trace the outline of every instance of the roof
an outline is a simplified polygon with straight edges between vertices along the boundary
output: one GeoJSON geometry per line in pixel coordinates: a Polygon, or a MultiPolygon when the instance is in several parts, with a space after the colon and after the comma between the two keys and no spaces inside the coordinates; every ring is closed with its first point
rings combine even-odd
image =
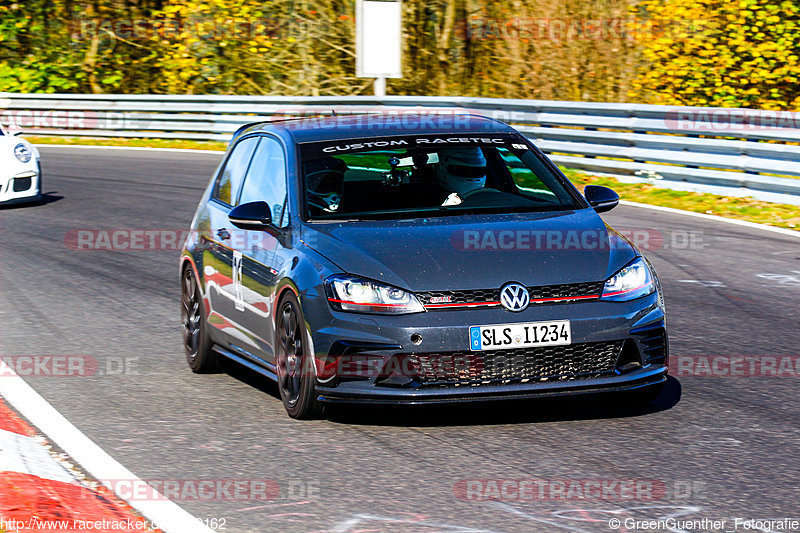
{"type": "Polygon", "coordinates": [[[290,137],[297,143],[303,143],[333,140],[421,134],[429,135],[443,134],[516,133],[511,127],[497,120],[480,115],[441,113],[397,112],[393,111],[379,114],[343,115],[306,118],[248,124],[234,134],[234,139],[243,133],[270,132],[290,137]]]}

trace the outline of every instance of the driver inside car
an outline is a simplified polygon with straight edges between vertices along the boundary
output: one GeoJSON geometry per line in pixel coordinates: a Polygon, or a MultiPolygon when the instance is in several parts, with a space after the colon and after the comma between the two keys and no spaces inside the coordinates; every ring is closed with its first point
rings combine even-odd
{"type": "Polygon", "coordinates": [[[459,205],[466,196],[474,191],[484,188],[486,181],[486,160],[480,147],[453,147],[440,150],[438,155],[439,161],[435,168],[435,175],[437,184],[447,195],[441,206],[459,205]]]}
{"type": "Polygon", "coordinates": [[[339,210],[342,198],[344,183],[344,176],[348,166],[340,159],[331,157],[326,158],[310,161],[306,165],[306,179],[309,204],[322,213],[335,213],[339,210]]]}

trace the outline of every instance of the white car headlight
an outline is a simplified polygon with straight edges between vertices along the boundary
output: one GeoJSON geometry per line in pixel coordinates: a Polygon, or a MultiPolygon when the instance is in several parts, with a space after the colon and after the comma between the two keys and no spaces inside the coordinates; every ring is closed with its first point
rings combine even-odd
{"type": "Polygon", "coordinates": [[[20,143],[15,146],[14,151],[14,155],[19,161],[23,163],[27,163],[31,160],[32,156],[32,151],[24,144],[20,143]]]}
{"type": "Polygon", "coordinates": [[[613,276],[606,281],[602,295],[602,300],[621,301],[626,301],[641,297],[650,294],[655,290],[655,286],[652,275],[646,263],[642,257],[638,257],[620,270],[613,276]]]}
{"type": "Polygon", "coordinates": [[[335,310],[382,314],[402,314],[423,312],[424,308],[417,298],[411,293],[402,289],[377,282],[369,279],[341,274],[338,274],[325,279],[325,287],[329,303],[335,310]]]}

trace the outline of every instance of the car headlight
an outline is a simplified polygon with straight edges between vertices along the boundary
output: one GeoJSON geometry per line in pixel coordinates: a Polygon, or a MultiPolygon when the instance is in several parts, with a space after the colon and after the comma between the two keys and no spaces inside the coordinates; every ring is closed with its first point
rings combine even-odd
{"type": "Polygon", "coordinates": [[[15,146],[14,151],[15,156],[20,162],[24,163],[28,163],[31,159],[32,155],[31,150],[24,144],[20,143],[15,146]]]}
{"type": "Polygon", "coordinates": [[[325,279],[325,288],[330,305],[336,310],[381,314],[402,314],[423,312],[424,308],[416,297],[408,291],[364,278],[338,274],[325,279]]]}
{"type": "Polygon", "coordinates": [[[638,257],[607,280],[604,286],[602,296],[602,300],[621,301],[626,301],[641,297],[650,294],[655,290],[655,286],[652,275],[643,258],[638,257]]]}

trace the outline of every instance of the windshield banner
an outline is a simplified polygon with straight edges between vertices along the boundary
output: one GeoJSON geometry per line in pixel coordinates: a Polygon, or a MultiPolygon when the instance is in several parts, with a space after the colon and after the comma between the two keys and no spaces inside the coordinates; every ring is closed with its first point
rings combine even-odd
{"type": "Polygon", "coordinates": [[[301,156],[305,159],[314,159],[342,154],[385,149],[415,149],[439,146],[496,146],[519,150],[527,150],[528,146],[523,138],[514,135],[500,134],[468,134],[455,136],[442,135],[377,137],[306,143],[300,145],[301,156]]]}

